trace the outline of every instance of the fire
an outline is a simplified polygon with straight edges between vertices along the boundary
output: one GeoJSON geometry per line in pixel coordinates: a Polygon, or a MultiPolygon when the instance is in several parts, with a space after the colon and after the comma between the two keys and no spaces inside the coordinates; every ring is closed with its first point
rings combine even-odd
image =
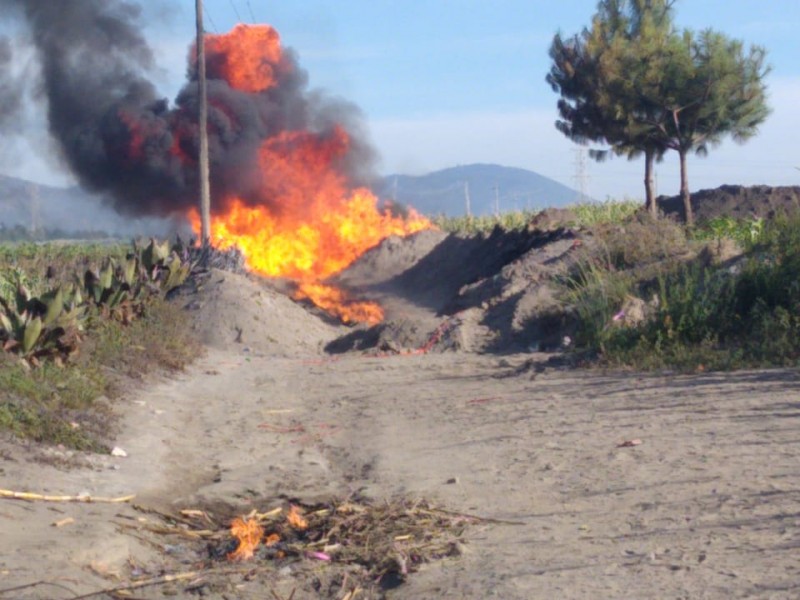
{"type": "Polygon", "coordinates": [[[229,560],[238,561],[248,560],[254,556],[254,553],[261,541],[264,535],[264,531],[256,519],[248,520],[237,518],[232,521],[231,528],[231,535],[238,540],[239,545],[236,550],[228,554],[229,560]]]}
{"type": "MultiPolygon", "coordinates": [[[[221,250],[236,246],[242,251],[250,269],[265,276],[290,278],[298,283],[296,299],[306,298],[347,322],[377,323],[384,317],[380,307],[370,302],[351,302],[342,291],[322,284],[325,279],[343,270],[362,254],[390,235],[408,235],[431,227],[430,221],[411,210],[407,216],[394,215],[390,209],[379,209],[378,199],[367,189],[349,186],[343,167],[351,145],[348,133],[341,126],[331,126],[318,131],[288,129],[263,139],[258,150],[258,201],[234,197],[213,199],[211,240],[221,250]]],[[[283,63],[279,36],[272,27],[239,25],[229,34],[209,36],[209,70],[241,92],[262,94],[278,85],[283,63]]],[[[193,208],[188,216],[198,233],[201,219],[193,208]]]]}
{"type": "Polygon", "coordinates": [[[340,289],[318,283],[300,283],[295,295],[295,299],[308,299],[316,305],[325,309],[332,314],[338,317],[345,323],[354,322],[362,322],[370,324],[376,324],[382,322],[384,315],[382,308],[374,303],[353,301],[347,298],[345,293],[340,289]]]}
{"type": "MultiPolygon", "coordinates": [[[[252,559],[258,547],[262,542],[268,547],[277,545],[282,539],[278,533],[272,532],[265,536],[265,529],[260,525],[258,517],[254,511],[250,516],[242,518],[236,518],[231,522],[230,531],[231,536],[237,540],[238,544],[237,549],[227,555],[230,561],[244,561],[252,559]]],[[[304,531],[310,526],[298,505],[291,505],[285,517],[286,522],[292,528],[298,531],[304,531]]],[[[276,514],[282,513],[283,509],[277,509],[276,514]]]]}
{"type": "Polygon", "coordinates": [[[206,35],[206,45],[211,64],[209,70],[210,74],[221,73],[231,86],[242,91],[255,93],[264,91],[274,86],[276,82],[276,67],[281,61],[282,53],[279,34],[274,28],[265,25],[253,26],[239,24],[226,35],[206,35]]]}
{"type": "Polygon", "coordinates": [[[308,522],[302,515],[299,508],[295,505],[291,505],[289,511],[287,515],[287,520],[290,525],[294,528],[300,530],[304,530],[308,528],[308,522]]]}

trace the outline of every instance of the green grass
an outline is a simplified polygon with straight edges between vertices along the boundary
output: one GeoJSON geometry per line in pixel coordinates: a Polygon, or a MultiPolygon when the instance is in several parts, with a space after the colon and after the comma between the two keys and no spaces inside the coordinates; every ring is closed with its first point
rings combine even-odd
{"type": "Polygon", "coordinates": [[[499,226],[503,230],[510,231],[524,229],[539,211],[515,211],[496,215],[450,217],[440,216],[434,217],[431,222],[445,232],[470,235],[470,234],[487,233],[499,226]]]}
{"type": "Polygon", "coordinates": [[[699,225],[693,232],[694,239],[709,241],[720,241],[726,239],[732,240],[744,248],[750,247],[759,242],[768,224],[763,218],[758,217],[739,219],[729,216],[719,216],[699,225]]]}
{"type": "Polygon", "coordinates": [[[0,429],[5,429],[20,437],[53,444],[59,444],[79,450],[103,451],[108,449],[103,441],[104,433],[86,424],[96,424],[100,411],[95,402],[105,391],[105,380],[95,369],[77,366],[59,367],[49,364],[34,370],[24,366],[18,361],[3,360],[0,364],[0,418],[0,429]],[[89,413],[93,418],[86,418],[89,413]]]}
{"type": "Polygon", "coordinates": [[[620,200],[609,199],[603,202],[580,203],[566,207],[576,214],[576,225],[579,227],[588,227],[605,224],[618,224],[623,222],[643,208],[643,202],[628,199],[620,200]]]}

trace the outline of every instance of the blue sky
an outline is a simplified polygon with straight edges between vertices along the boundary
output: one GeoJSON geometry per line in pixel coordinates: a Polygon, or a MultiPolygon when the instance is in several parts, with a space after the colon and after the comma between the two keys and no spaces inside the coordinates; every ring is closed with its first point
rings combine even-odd
{"type": "MultiPolygon", "coordinates": [[[[301,66],[308,71],[311,85],[352,101],[362,108],[373,141],[382,156],[381,172],[423,173],[460,164],[490,162],[531,169],[576,188],[576,146],[554,129],[557,96],[543,80],[549,68],[548,47],[556,31],[571,35],[590,23],[596,0],[327,0],[266,1],[262,0],[206,0],[206,30],[223,33],[239,21],[269,23],[279,30],[284,44],[298,52],[301,66]]],[[[689,164],[690,185],[695,189],[731,184],[795,185],[800,182],[800,157],[795,139],[800,133],[800,34],[800,2],[793,0],[678,0],[675,17],[679,26],[700,29],[710,26],[748,42],[766,46],[773,70],[768,79],[773,113],[757,137],[741,147],[729,139],[706,158],[692,157],[689,164]]],[[[194,2],[190,0],[144,1],[147,36],[157,52],[161,69],[156,81],[165,96],[173,96],[183,80],[186,50],[194,31],[194,2]]],[[[643,163],[616,158],[601,165],[587,160],[587,192],[594,198],[642,197],[643,163]]],[[[673,152],[657,170],[658,193],[673,194],[679,189],[677,157],[673,152]]]]}

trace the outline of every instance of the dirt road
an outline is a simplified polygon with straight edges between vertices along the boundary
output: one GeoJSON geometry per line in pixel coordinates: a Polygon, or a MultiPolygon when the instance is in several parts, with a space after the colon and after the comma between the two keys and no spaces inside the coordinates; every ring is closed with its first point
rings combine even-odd
{"type": "MultiPolygon", "coordinates": [[[[800,598],[800,378],[792,370],[687,376],[650,376],[544,369],[528,355],[497,357],[453,353],[380,358],[315,356],[278,358],[250,352],[213,350],[185,373],[153,385],[125,401],[119,445],[129,456],[72,456],[5,443],[0,464],[1,487],[41,492],[116,496],[135,493],[140,504],[173,509],[217,502],[245,507],[255,498],[273,498],[281,494],[307,499],[360,492],[372,498],[426,497],[449,509],[522,523],[517,525],[484,524],[468,530],[465,556],[428,565],[398,588],[386,592],[388,598],[800,598]],[[620,447],[620,442],[636,439],[642,444],[620,447]]],[[[49,583],[1,594],[0,598],[67,598],[112,586],[135,568],[180,562],[180,549],[127,534],[118,525],[141,517],[128,505],[31,503],[0,499],[0,590],[41,581],[49,583]],[[59,528],[51,525],[70,516],[76,522],[59,528]]],[[[232,576],[225,591],[204,590],[204,598],[265,598],[269,589],[285,598],[297,587],[295,598],[337,597],[311,589],[289,569],[272,575],[268,589],[262,580],[232,576]]],[[[164,588],[137,590],[137,598],[162,598],[164,588]]],[[[178,585],[168,588],[180,597],[198,597],[178,585]]]]}

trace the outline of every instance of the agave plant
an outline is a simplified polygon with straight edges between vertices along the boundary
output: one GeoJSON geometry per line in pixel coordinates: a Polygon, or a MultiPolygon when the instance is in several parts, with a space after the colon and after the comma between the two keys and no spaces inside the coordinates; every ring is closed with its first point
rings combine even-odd
{"type": "Polygon", "coordinates": [[[134,242],[133,252],[128,254],[124,260],[118,261],[111,257],[106,257],[98,271],[89,270],[84,274],[83,287],[93,304],[102,314],[126,323],[142,315],[150,298],[167,293],[183,284],[191,272],[194,264],[183,259],[175,250],[171,250],[168,242],[157,242],[153,238],[144,249],[134,242]]]}
{"type": "Polygon", "coordinates": [[[98,271],[88,270],[84,274],[83,287],[93,307],[103,315],[127,323],[143,314],[147,292],[141,281],[138,268],[138,262],[134,259],[127,259],[119,264],[112,257],[106,257],[98,271]]]}
{"type": "Polygon", "coordinates": [[[152,239],[144,248],[135,243],[133,251],[122,260],[107,256],[97,270],[88,269],[82,278],[75,274],[73,283],[52,289],[34,298],[21,277],[17,277],[16,287],[7,289],[0,296],[0,349],[18,354],[30,364],[37,364],[40,359],[50,357],[63,362],[77,350],[82,337],[83,323],[89,312],[117,320],[126,324],[144,314],[148,303],[153,297],[165,295],[185,282],[194,265],[167,242],[159,243],[152,239]]]}
{"type": "Polygon", "coordinates": [[[134,243],[134,256],[142,266],[148,283],[155,285],[162,293],[167,293],[183,284],[190,274],[195,265],[189,259],[185,252],[182,252],[183,247],[180,240],[171,248],[169,242],[157,242],[151,238],[149,244],[143,249],[134,243]]]}
{"type": "Polygon", "coordinates": [[[79,290],[72,285],[66,290],[60,286],[37,297],[33,297],[25,286],[19,285],[13,303],[0,296],[0,344],[3,350],[16,353],[33,365],[43,357],[52,357],[62,361],[67,359],[77,351],[83,329],[82,321],[85,315],[85,307],[79,290]]]}

